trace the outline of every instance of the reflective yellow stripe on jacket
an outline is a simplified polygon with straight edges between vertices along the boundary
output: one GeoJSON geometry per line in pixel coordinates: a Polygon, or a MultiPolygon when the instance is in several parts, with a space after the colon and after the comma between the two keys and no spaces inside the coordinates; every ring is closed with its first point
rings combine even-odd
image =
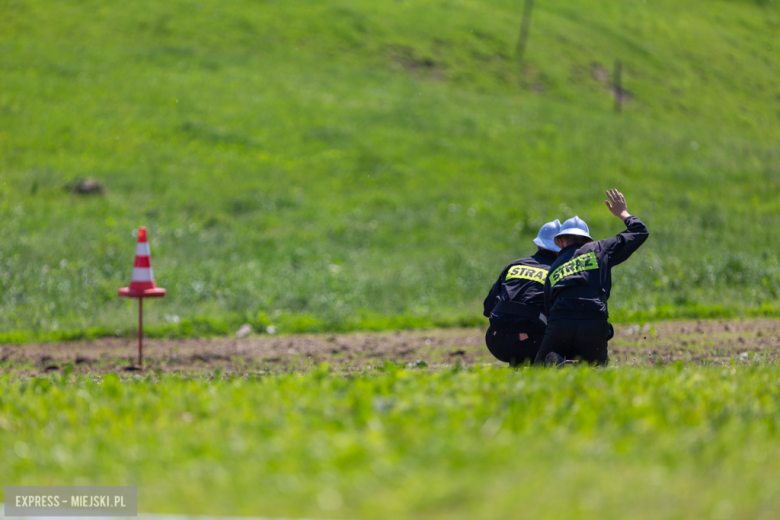
{"type": "Polygon", "coordinates": [[[505,281],[512,279],[525,279],[544,284],[548,273],[545,269],[530,267],[522,265],[516,265],[509,269],[505,281]]]}

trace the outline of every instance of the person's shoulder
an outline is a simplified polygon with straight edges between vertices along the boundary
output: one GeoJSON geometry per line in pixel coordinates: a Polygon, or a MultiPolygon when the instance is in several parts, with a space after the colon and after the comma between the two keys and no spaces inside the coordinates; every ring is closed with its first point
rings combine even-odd
{"type": "Polygon", "coordinates": [[[529,257],[524,257],[516,260],[510,263],[507,267],[514,265],[523,264],[530,262],[534,262],[535,261],[533,256],[527,256],[529,257]]]}
{"type": "Polygon", "coordinates": [[[552,270],[556,268],[565,263],[571,259],[571,255],[565,254],[561,255],[559,254],[550,266],[550,270],[552,270]]]}
{"type": "Polygon", "coordinates": [[[557,255],[552,252],[544,250],[540,250],[535,254],[528,258],[527,260],[541,266],[551,266],[557,259],[557,255]]]}
{"type": "Polygon", "coordinates": [[[602,244],[600,243],[604,241],[593,241],[588,243],[581,245],[574,253],[573,257],[575,257],[592,252],[600,251],[602,244]]]}
{"type": "Polygon", "coordinates": [[[520,265],[523,264],[528,261],[532,257],[526,257],[518,259],[517,259],[507,264],[502,270],[502,272],[506,271],[512,267],[516,265],[520,265]]]}

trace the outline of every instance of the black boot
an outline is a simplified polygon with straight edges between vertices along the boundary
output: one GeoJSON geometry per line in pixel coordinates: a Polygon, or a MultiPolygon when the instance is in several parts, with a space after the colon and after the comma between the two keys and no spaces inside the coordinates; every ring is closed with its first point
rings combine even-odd
{"type": "Polygon", "coordinates": [[[544,361],[544,365],[548,367],[561,367],[565,364],[565,359],[561,356],[555,352],[549,352],[545,357],[544,361]]]}

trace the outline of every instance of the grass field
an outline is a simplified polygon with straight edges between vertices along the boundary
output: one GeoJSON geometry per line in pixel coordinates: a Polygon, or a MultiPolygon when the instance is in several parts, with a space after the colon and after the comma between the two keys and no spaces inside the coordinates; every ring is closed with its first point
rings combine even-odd
{"type": "Polygon", "coordinates": [[[722,321],[618,325],[611,347],[612,366],[608,369],[512,370],[495,365],[481,341],[481,328],[201,340],[151,340],[146,345],[146,372],[122,372],[134,350],[132,341],[117,339],[84,342],[0,347],[0,474],[4,483],[18,485],[137,485],[141,512],[329,518],[517,518],[519,508],[531,518],[772,519],[780,513],[779,458],[775,446],[780,423],[779,320],[722,321]]]}
{"type": "Polygon", "coordinates": [[[300,374],[218,380],[205,376],[138,376],[122,384],[117,376],[13,380],[8,374],[0,378],[0,474],[15,485],[116,484],[139,486],[139,509],[148,512],[338,518],[516,518],[519,510],[531,518],[770,519],[780,514],[779,459],[776,447],[780,413],[780,374],[775,366],[708,368],[513,370],[490,368],[452,369],[434,373],[387,365],[384,373],[335,377],[324,367],[300,374]]]}
{"type": "Polygon", "coordinates": [[[147,307],[150,336],[228,334],[246,321],[259,331],[334,331],[481,324],[481,301],[503,264],[533,250],[530,240],[542,222],[579,214],[598,238],[617,233],[622,225],[602,207],[603,189],[617,186],[627,194],[629,209],[648,223],[652,237],[634,259],[616,271],[611,313],[616,321],[779,314],[776,298],[780,275],[777,256],[778,194],[777,7],[767,2],[713,1],[706,10],[692,1],[540,3],[536,6],[526,58],[520,72],[513,58],[522,7],[516,1],[429,1],[233,2],[36,2],[0,0],[0,339],[15,343],[133,333],[133,303],[118,300],[115,289],[128,284],[137,225],[149,226],[156,278],[170,296],[147,307]],[[614,59],[623,61],[628,99],[621,115],[613,114],[609,80],[614,59]],[[105,185],[106,197],[80,197],[62,188],[78,178],[97,178],[105,185]]]}

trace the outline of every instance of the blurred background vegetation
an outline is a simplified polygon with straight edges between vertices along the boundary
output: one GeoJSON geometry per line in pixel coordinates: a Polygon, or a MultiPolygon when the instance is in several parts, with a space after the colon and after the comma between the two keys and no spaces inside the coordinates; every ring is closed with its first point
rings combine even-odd
{"type": "Polygon", "coordinates": [[[778,7],[765,1],[545,1],[536,3],[524,62],[514,60],[523,2],[500,0],[189,1],[0,1],[0,341],[12,342],[132,333],[135,303],[118,299],[115,291],[129,282],[138,225],[149,226],[156,279],[170,294],[147,308],[150,335],[227,334],[246,321],[260,331],[310,331],[483,324],[481,302],[503,265],[536,249],[531,242],[542,222],[580,215],[599,239],[615,234],[624,226],[603,208],[604,189],[617,187],[626,194],[630,211],[648,223],[652,237],[631,261],[617,269],[611,307],[614,321],[779,314],[778,214],[780,86],[776,56],[778,7]],[[622,114],[614,113],[613,66],[622,61],[624,100],[622,114]],[[81,179],[98,179],[105,194],[77,195],[72,189],[81,179]]]}

